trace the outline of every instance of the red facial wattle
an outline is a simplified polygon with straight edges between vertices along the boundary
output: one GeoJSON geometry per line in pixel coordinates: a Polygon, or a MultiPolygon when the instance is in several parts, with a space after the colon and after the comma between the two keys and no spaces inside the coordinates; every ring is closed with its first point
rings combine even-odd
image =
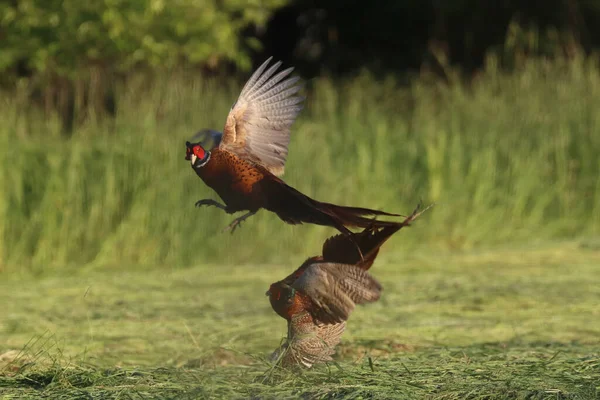
{"type": "Polygon", "coordinates": [[[277,301],[279,300],[281,296],[281,292],[280,291],[275,285],[276,284],[272,284],[269,289],[266,293],[267,296],[271,297],[272,300],[276,300],[277,301]]]}
{"type": "Polygon", "coordinates": [[[199,145],[197,145],[193,147],[193,152],[197,157],[199,160],[203,160],[205,156],[205,150],[199,145]]]}

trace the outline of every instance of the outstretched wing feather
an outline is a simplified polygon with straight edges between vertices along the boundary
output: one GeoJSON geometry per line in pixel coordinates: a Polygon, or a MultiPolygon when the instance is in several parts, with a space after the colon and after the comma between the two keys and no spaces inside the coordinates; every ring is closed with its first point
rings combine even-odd
{"type": "Polygon", "coordinates": [[[275,74],[282,62],[277,62],[267,69],[271,57],[252,74],[242,90],[241,94],[231,109],[227,119],[219,148],[234,153],[239,157],[261,165],[277,176],[283,175],[290,139],[290,129],[302,108],[303,97],[295,95],[302,89],[297,76],[285,79],[294,69],[288,68],[275,74]]]}
{"type": "Polygon", "coordinates": [[[331,263],[316,263],[307,267],[303,273],[293,282],[292,286],[309,296],[315,305],[314,314],[320,322],[333,323],[345,321],[353,310],[355,305],[378,300],[381,294],[382,286],[368,272],[354,265],[331,263]]]}

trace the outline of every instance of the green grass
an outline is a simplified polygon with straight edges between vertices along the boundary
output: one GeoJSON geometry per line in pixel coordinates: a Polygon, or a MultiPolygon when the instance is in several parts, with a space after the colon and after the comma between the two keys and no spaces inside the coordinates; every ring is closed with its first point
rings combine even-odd
{"type": "Polygon", "coordinates": [[[184,157],[184,140],[201,127],[220,128],[241,84],[208,81],[181,72],[153,82],[132,80],[118,87],[116,118],[93,118],[65,137],[56,118],[41,115],[20,91],[0,95],[0,398],[286,398],[587,399],[600,397],[600,273],[600,74],[597,60],[531,61],[510,75],[496,69],[494,61],[469,85],[442,86],[418,80],[408,87],[365,75],[341,83],[325,78],[309,82],[307,108],[294,128],[285,178],[288,183],[320,200],[409,213],[420,199],[438,204],[386,245],[373,271],[385,288],[380,302],[358,309],[352,316],[335,364],[298,374],[273,369],[266,359],[285,333],[285,323],[272,312],[263,292],[307,257],[317,253],[332,229],[314,226],[289,226],[263,210],[233,235],[218,233],[233,218],[215,209],[194,209],[196,199],[216,196],[194,175],[184,157]]]}
{"type": "MultiPolygon", "coordinates": [[[[594,60],[568,62],[530,61],[524,69],[508,75],[495,69],[493,62],[469,87],[457,84],[448,87],[419,81],[402,89],[390,79],[376,79],[365,75],[339,84],[325,78],[309,82],[307,109],[294,127],[285,181],[319,200],[409,213],[420,199],[438,203],[422,227],[405,238],[409,246],[442,249],[465,249],[524,241],[599,237],[600,225],[600,122],[600,73],[594,60]]],[[[281,262],[305,254],[307,248],[316,248],[332,230],[314,226],[288,226],[266,211],[252,217],[234,237],[219,232],[233,218],[216,209],[194,209],[196,199],[217,196],[200,181],[184,159],[184,140],[201,127],[220,128],[242,84],[223,84],[180,73],[152,83],[133,80],[120,86],[116,94],[117,114],[114,119],[100,118],[76,128],[69,139],[60,135],[59,124],[52,118],[44,118],[18,93],[0,94],[0,233],[0,271],[60,269],[70,265],[94,264],[107,266],[124,264],[185,266],[197,263],[281,262]]]]}
{"type": "Polygon", "coordinates": [[[534,248],[528,246],[460,253],[406,253],[401,243],[410,233],[402,232],[388,243],[372,271],[385,287],[381,301],[355,310],[336,356],[336,363],[299,374],[273,369],[265,359],[285,334],[285,321],[272,312],[264,293],[271,282],[285,276],[294,265],[204,265],[187,269],[87,268],[35,277],[28,273],[16,274],[0,282],[0,354],[12,350],[22,350],[14,362],[0,365],[0,398],[281,398],[590,399],[600,397],[600,321],[598,303],[600,296],[600,252],[589,244],[577,242],[554,243],[534,248]]]}

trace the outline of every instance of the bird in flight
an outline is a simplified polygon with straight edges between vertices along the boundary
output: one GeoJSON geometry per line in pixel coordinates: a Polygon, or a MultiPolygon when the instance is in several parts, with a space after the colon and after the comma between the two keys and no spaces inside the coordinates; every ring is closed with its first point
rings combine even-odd
{"type": "Polygon", "coordinates": [[[409,217],[393,226],[379,227],[368,227],[361,232],[352,234],[353,238],[339,234],[328,239],[324,243],[321,256],[310,257],[302,265],[286,278],[272,284],[266,293],[275,312],[287,321],[288,329],[287,338],[283,345],[273,353],[272,358],[285,367],[299,365],[310,368],[314,364],[330,361],[345,329],[347,320],[355,305],[377,301],[381,295],[382,287],[368,272],[378,254],[380,248],[392,235],[402,228],[408,225],[430,207],[422,211],[418,206],[409,217]]]}
{"type": "Polygon", "coordinates": [[[402,216],[366,208],[342,206],[314,200],[288,185],[279,177],[283,175],[290,139],[290,129],[302,108],[303,97],[296,95],[301,88],[298,77],[288,77],[294,68],[288,68],[278,72],[281,61],[269,66],[269,57],[251,76],[228,114],[223,133],[209,130],[201,131],[198,136],[210,139],[214,146],[209,149],[204,141],[186,142],[186,158],[198,176],[219,195],[224,204],[211,199],[203,199],[196,202],[196,206],[215,206],[230,214],[241,211],[248,212],[235,219],[226,229],[233,231],[246,219],[261,209],[266,209],[278,215],[280,219],[290,224],[309,223],[334,227],[346,235],[350,235],[349,227],[361,228],[395,226],[396,222],[374,220],[378,216],[402,216]]]}

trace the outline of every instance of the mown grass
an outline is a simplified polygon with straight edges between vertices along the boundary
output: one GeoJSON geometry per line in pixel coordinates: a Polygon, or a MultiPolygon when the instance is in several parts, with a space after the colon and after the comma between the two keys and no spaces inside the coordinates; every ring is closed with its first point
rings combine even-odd
{"type": "MultiPolygon", "coordinates": [[[[403,89],[390,79],[376,79],[366,75],[338,84],[326,78],[309,81],[307,109],[294,127],[285,180],[302,191],[321,200],[409,213],[420,198],[438,204],[421,228],[406,236],[407,245],[443,249],[465,249],[505,243],[579,237],[597,238],[600,227],[600,126],[600,72],[594,59],[550,62],[533,60],[512,75],[499,71],[492,60],[473,84],[444,86],[419,81],[403,89]]],[[[53,118],[42,118],[18,92],[0,95],[0,239],[0,269],[41,271],[82,264],[111,265],[183,266],[199,263],[285,262],[319,245],[332,230],[314,226],[290,227],[265,211],[252,218],[234,237],[219,232],[232,218],[217,209],[195,209],[192,204],[200,198],[217,196],[196,177],[183,157],[184,141],[202,127],[220,128],[242,84],[222,84],[181,73],[153,82],[131,80],[116,91],[117,117],[97,119],[75,129],[70,139],[60,135],[59,125],[53,118]]]]}
{"type": "MultiPolygon", "coordinates": [[[[449,254],[445,252],[407,253],[401,242],[413,232],[406,231],[387,244],[372,271],[385,287],[381,301],[355,310],[333,364],[300,373],[273,369],[266,359],[285,333],[285,322],[272,312],[264,293],[270,283],[287,274],[293,265],[251,264],[241,266],[203,265],[187,269],[169,268],[147,270],[139,267],[106,269],[91,267],[40,277],[17,273],[0,282],[0,353],[16,350],[0,367],[0,398],[294,398],[591,399],[600,397],[600,323],[598,303],[600,296],[600,251],[590,243],[559,242],[533,248],[528,246],[449,254]]],[[[420,229],[427,224],[419,223],[413,229],[420,229]]]]}
{"type": "Polygon", "coordinates": [[[240,87],[178,74],[153,83],[130,81],[116,92],[117,117],[91,120],[65,138],[56,120],[42,116],[18,93],[0,94],[0,356],[0,398],[429,398],[586,399],[599,397],[600,368],[599,319],[600,211],[600,74],[596,60],[533,61],[511,75],[495,70],[493,59],[473,84],[444,86],[420,81],[402,89],[390,80],[363,76],[344,83],[321,79],[309,82],[307,109],[295,126],[285,180],[304,192],[321,200],[409,213],[420,198],[438,205],[421,217],[417,224],[389,241],[372,271],[384,284],[384,296],[378,303],[360,308],[352,316],[335,364],[299,374],[273,369],[266,359],[285,333],[285,323],[272,312],[263,294],[272,281],[282,278],[309,255],[318,254],[323,241],[333,230],[315,226],[288,226],[266,211],[254,216],[233,236],[219,232],[232,218],[215,209],[194,209],[196,199],[215,196],[194,174],[183,159],[183,141],[201,127],[220,127],[240,87]]]}

